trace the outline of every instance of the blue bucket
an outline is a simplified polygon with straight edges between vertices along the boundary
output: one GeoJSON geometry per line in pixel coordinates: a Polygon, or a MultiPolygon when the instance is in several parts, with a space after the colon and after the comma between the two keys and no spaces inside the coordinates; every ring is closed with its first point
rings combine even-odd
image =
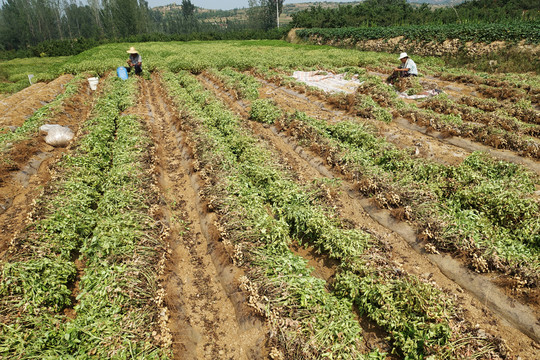
{"type": "Polygon", "coordinates": [[[128,73],[126,68],[122,66],[117,68],[117,76],[123,80],[127,80],[128,78],[128,73]]]}

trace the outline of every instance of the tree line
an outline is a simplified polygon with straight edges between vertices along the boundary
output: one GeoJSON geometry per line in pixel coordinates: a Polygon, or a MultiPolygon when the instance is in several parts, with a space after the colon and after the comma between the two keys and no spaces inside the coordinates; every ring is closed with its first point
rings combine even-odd
{"type": "Polygon", "coordinates": [[[150,19],[151,12],[146,1],[142,0],[89,0],[87,5],[78,4],[75,0],[4,0],[0,12],[0,35],[1,45],[4,50],[21,49],[46,41],[80,38],[115,38],[152,31],[150,19]]]}
{"type": "Polygon", "coordinates": [[[455,6],[432,8],[428,4],[416,5],[409,4],[406,0],[367,0],[357,5],[347,5],[332,9],[319,6],[313,6],[309,9],[298,12],[292,15],[292,22],[290,26],[304,28],[328,28],[374,26],[419,25],[437,24],[474,23],[484,22],[489,23],[511,21],[532,20],[540,18],[540,1],[536,0],[478,0],[468,1],[455,6]]]}
{"type": "MultiPolygon", "coordinates": [[[[278,16],[283,10],[283,0],[250,0],[246,20],[223,20],[212,22],[211,18],[217,18],[227,13],[216,11],[203,13],[189,0],[182,0],[181,6],[168,9],[150,9],[146,0],[88,0],[85,4],[72,0],[0,0],[0,57],[43,55],[72,55],[104,42],[113,41],[147,41],[270,38],[280,37],[288,29],[276,30],[278,16]]],[[[433,9],[427,5],[412,5],[403,0],[367,0],[357,5],[348,5],[325,9],[319,6],[293,14],[293,20],[289,27],[313,28],[318,27],[332,27],[383,26],[464,23],[471,22],[497,22],[509,20],[527,20],[540,18],[540,2],[536,0],[476,0],[463,3],[457,6],[433,9]]]]}
{"type": "Polygon", "coordinates": [[[240,37],[245,37],[247,32],[253,31],[253,36],[259,36],[260,32],[270,30],[276,26],[276,9],[282,10],[283,0],[250,0],[247,21],[229,21],[213,23],[205,20],[205,15],[198,16],[197,7],[189,0],[183,0],[181,6],[165,11],[149,8],[147,0],[88,0],[87,4],[77,3],[77,0],[2,0],[0,11],[0,51],[13,51],[34,48],[39,44],[68,43],[72,51],[65,54],[69,55],[95,43],[102,43],[107,41],[138,38],[167,39],[187,39],[189,34],[196,34],[203,39],[228,37],[224,33],[238,33],[240,37]]]}

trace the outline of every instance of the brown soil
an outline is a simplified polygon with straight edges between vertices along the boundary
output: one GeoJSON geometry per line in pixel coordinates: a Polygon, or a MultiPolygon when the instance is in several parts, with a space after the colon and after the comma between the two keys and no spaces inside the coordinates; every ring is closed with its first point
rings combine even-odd
{"type": "Polygon", "coordinates": [[[65,86],[73,77],[73,75],[63,75],[49,83],[37,83],[7,98],[0,100],[0,127],[9,126],[21,126],[25,119],[32,115],[35,111],[52,101],[61,93],[65,90],[65,86]]]}
{"type": "MultiPolygon", "coordinates": [[[[50,180],[49,166],[57,161],[70,148],[55,148],[45,143],[43,134],[30,134],[27,139],[15,143],[3,153],[0,163],[0,229],[0,255],[4,253],[12,239],[23,228],[28,215],[33,207],[33,202],[38,196],[41,190],[50,180]]],[[[87,117],[91,107],[91,94],[88,88],[83,85],[78,93],[66,100],[60,110],[55,113],[47,122],[67,126],[75,133],[87,117]]],[[[31,114],[31,109],[20,106],[20,113],[27,111],[31,114]]]]}
{"type": "Polygon", "coordinates": [[[76,269],[76,276],[74,281],[70,284],[69,288],[71,292],[70,300],[71,305],[67,308],[64,309],[64,315],[71,319],[75,319],[77,315],[75,308],[79,303],[77,297],[80,292],[80,280],[84,275],[85,265],[85,261],[79,259],[79,255],[77,251],[77,253],[73,254],[74,262],[76,269]]]}
{"type": "Polygon", "coordinates": [[[187,136],[181,120],[173,110],[165,93],[161,90],[159,76],[153,76],[152,81],[141,80],[141,99],[138,105],[138,114],[146,119],[157,147],[156,159],[159,187],[162,194],[161,215],[168,229],[167,239],[171,250],[162,280],[166,292],[165,304],[170,312],[168,325],[171,331],[174,357],[178,359],[261,359],[267,356],[266,344],[268,329],[264,322],[252,314],[245,304],[245,296],[239,289],[239,279],[244,273],[232,264],[223,245],[219,240],[219,233],[214,225],[215,215],[207,212],[199,193],[202,183],[194,171],[190,149],[186,144],[187,136]]]}
{"type": "MultiPolygon", "coordinates": [[[[140,79],[140,97],[134,112],[145,120],[155,144],[154,162],[161,198],[154,213],[163,226],[163,235],[169,248],[160,282],[165,291],[163,307],[159,321],[164,323],[162,338],[170,338],[175,359],[269,359],[269,325],[253,313],[247,305],[246,294],[238,288],[242,270],[232,264],[226,247],[220,240],[220,233],[216,226],[216,215],[210,211],[199,191],[205,185],[194,167],[188,127],[182,113],[175,110],[161,84],[159,76],[154,74],[151,80],[140,79]]],[[[539,345],[504,318],[490,303],[488,296],[480,297],[477,292],[464,286],[441,266],[434,254],[427,254],[413,233],[413,242],[407,234],[409,224],[393,219],[388,211],[381,211],[355,190],[355,185],[335,171],[314,153],[301,147],[285,133],[273,127],[247,121],[249,104],[233,97],[203,73],[198,79],[208,88],[215,92],[233,111],[246,120],[246,126],[273,151],[300,183],[308,184],[317,179],[340,179],[334,190],[328,192],[328,201],[335,205],[340,217],[352,227],[362,229],[372,234],[384,248],[396,268],[430,281],[453,296],[466,324],[502,339],[510,349],[508,359],[538,359],[539,345]]],[[[49,166],[71,148],[54,148],[45,144],[41,135],[36,134],[29,139],[15,144],[4,154],[0,168],[0,255],[4,252],[10,241],[24,226],[33,202],[50,179],[49,166]]],[[[449,143],[445,139],[397,121],[390,124],[366,120],[378,133],[401,148],[410,149],[411,154],[450,164],[457,164],[471,152],[467,147],[449,143]]],[[[339,105],[331,105],[312,96],[308,96],[267,83],[260,90],[261,98],[271,98],[287,111],[305,111],[308,115],[331,121],[353,117],[339,105]]],[[[76,133],[79,126],[87,117],[91,108],[91,92],[84,85],[79,93],[67,101],[63,109],[48,122],[69,126],[76,133]]],[[[327,281],[328,291],[332,291],[332,280],[336,270],[336,263],[307,247],[294,245],[292,251],[305,258],[314,269],[312,274],[327,281]]],[[[366,351],[376,348],[389,351],[385,332],[359,315],[358,320],[364,331],[363,347],[366,351]]],[[[529,304],[538,304],[538,293],[529,293],[529,304]]],[[[511,290],[510,280],[499,280],[496,284],[511,290]]],[[[74,297],[79,290],[76,280],[71,289],[74,297]]],[[[80,261],[77,265],[79,276],[84,270],[84,264],[80,261]]],[[[75,318],[76,312],[67,308],[66,315],[75,318]]],[[[536,317],[540,314],[537,306],[532,308],[536,317]]]]}
{"type": "MultiPolygon", "coordinates": [[[[408,225],[393,218],[387,210],[382,218],[375,212],[381,212],[370,200],[359,195],[354,185],[325,165],[326,161],[311,151],[301,147],[283,131],[257,123],[249,122],[248,125],[256,135],[267,143],[276,153],[275,158],[281,159],[300,182],[309,183],[318,178],[336,178],[341,180],[336,191],[332,192],[332,201],[337,207],[340,217],[353,226],[370,232],[385,246],[396,267],[412,274],[430,281],[454,297],[465,320],[471,327],[482,330],[503,340],[510,349],[508,358],[517,359],[536,359],[538,354],[538,344],[527,335],[506,320],[503,314],[489,304],[487,295],[481,297],[465,283],[460,286],[460,279],[456,279],[447,271],[463,268],[460,264],[444,267],[438,259],[426,252],[412,230],[413,241],[400,231],[395,231],[408,225]]],[[[381,124],[373,123],[380,133],[400,147],[418,147],[417,142],[423,142],[421,147],[431,149],[427,151],[419,151],[418,156],[428,157],[446,163],[457,163],[470,152],[459,147],[439,142],[439,140],[421,133],[405,129],[396,124],[381,124]]],[[[346,118],[346,114],[330,108],[316,100],[299,94],[292,96],[291,91],[271,85],[265,84],[260,91],[261,98],[272,98],[282,108],[288,111],[298,110],[331,121],[334,117],[346,118]]],[[[323,258],[319,257],[307,248],[296,248],[295,252],[305,257],[314,268],[314,275],[330,280],[334,271],[334,265],[323,258]]],[[[237,114],[247,120],[247,105],[239,102],[203,75],[198,78],[207,88],[212,90],[237,114]]],[[[532,314],[526,319],[534,324],[539,314],[538,307],[533,305],[532,314]]],[[[375,336],[375,342],[380,344],[380,336],[375,336]]],[[[511,303],[518,304],[515,300],[508,299],[511,303]]],[[[364,323],[360,322],[363,327],[369,327],[364,323]]],[[[476,276],[467,272],[468,276],[476,276]]]]}
{"type": "MultiPolygon", "coordinates": [[[[540,161],[528,156],[535,157],[537,149],[524,149],[521,156],[514,151],[503,148],[496,148],[498,142],[506,142],[506,138],[490,137],[481,133],[474,135],[472,140],[461,136],[453,136],[446,131],[436,131],[429,123],[429,119],[419,119],[415,122],[399,117],[389,124],[378,121],[362,118],[361,121],[369,124],[378,130],[379,134],[402,149],[406,148],[410,150],[411,154],[445,164],[458,164],[473,151],[484,151],[499,159],[520,164],[539,174],[540,174],[540,161]],[[485,137],[483,144],[474,140],[485,137]]],[[[330,96],[330,102],[321,100],[321,94],[303,94],[291,89],[283,87],[261,80],[264,85],[261,91],[261,98],[269,98],[277,100],[281,107],[289,112],[302,111],[314,118],[339,119],[353,119],[350,111],[341,104],[336,104],[330,96]]],[[[466,86],[454,83],[455,89],[466,86]]],[[[468,93],[465,89],[462,93],[468,93]]]]}
{"type": "MultiPolygon", "coordinates": [[[[416,156],[423,157],[446,164],[458,164],[470,153],[459,147],[447,144],[440,140],[420,132],[406,128],[399,123],[393,122],[388,124],[380,121],[365,119],[360,120],[375,128],[379,134],[402,149],[410,149],[411,153],[416,156]]],[[[325,103],[312,96],[300,94],[292,90],[279,87],[266,82],[260,91],[261,98],[267,98],[275,100],[281,108],[288,112],[301,111],[312,117],[332,120],[334,118],[339,120],[348,119],[352,120],[356,119],[345,111],[337,109],[331,105],[325,103]]]]}

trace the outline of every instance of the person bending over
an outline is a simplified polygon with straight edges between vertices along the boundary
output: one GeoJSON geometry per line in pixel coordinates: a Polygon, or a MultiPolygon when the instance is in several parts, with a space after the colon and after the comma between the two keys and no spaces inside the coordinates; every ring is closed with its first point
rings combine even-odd
{"type": "Polygon", "coordinates": [[[387,78],[387,83],[392,84],[399,78],[403,77],[416,76],[418,75],[417,67],[414,61],[408,57],[407,52],[400,53],[399,59],[401,63],[399,67],[395,68],[393,74],[387,78]]]}
{"type": "Polygon", "coordinates": [[[126,69],[128,73],[134,68],[135,70],[135,74],[138,75],[142,72],[142,57],[134,47],[131,47],[126,53],[130,54],[128,59],[127,61],[128,65],[126,69]]]}

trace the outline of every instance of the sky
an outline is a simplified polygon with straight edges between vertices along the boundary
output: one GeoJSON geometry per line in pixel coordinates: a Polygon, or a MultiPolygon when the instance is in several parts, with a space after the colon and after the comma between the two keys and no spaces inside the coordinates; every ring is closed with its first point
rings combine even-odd
{"type": "MultiPolygon", "coordinates": [[[[190,0],[195,6],[208,9],[218,9],[227,10],[237,8],[248,8],[248,0],[190,0]]],[[[181,4],[183,0],[148,0],[149,7],[153,7],[171,4],[172,3],[181,4]]],[[[309,2],[314,2],[317,0],[285,0],[284,4],[300,3],[309,2]]],[[[335,2],[344,2],[355,1],[353,0],[324,0],[322,1],[335,2]]]]}

